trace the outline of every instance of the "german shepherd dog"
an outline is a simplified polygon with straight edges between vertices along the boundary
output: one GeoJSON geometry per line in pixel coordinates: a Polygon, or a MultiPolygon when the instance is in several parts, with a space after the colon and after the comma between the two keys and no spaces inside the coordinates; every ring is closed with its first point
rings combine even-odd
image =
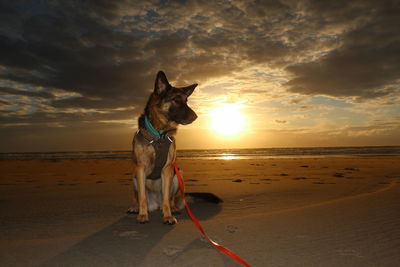
{"type": "Polygon", "coordinates": [[[186,125],[192,123],[197,117],[196,113],[187,105],[187,99],[193,92],[197,84],[184,87],[174,87],[170,85],[164,72],[159,71],[156,77],[154,89],[149,98],[143,114],[139,117],[138,124],[138,130],[135,135],[132,142],[132,158],[135,170],[133,180],[134,185],[132,206],[127,213],[138,213],[137,220],[138,223],[145,223],[149,221],[148,212],[158,209],[162,209],[163,217],[163,222],[170,225],[177,223],[176,218],[171,214],[183,208],[182,193],[179,188],[178,183],[173,164],[176,158],[176,147],[175,140],[173,136],[176,132],[179,124],[186,125]]]}

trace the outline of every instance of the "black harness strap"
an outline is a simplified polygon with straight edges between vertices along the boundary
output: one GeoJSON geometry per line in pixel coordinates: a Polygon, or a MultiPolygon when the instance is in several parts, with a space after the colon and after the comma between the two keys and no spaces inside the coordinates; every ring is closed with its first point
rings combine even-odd
{"type": "Polygon", "coordinates": [[[146,177],[147,179],[156,180],[161,178],[161,172],[167,161],[169,149],[174,139],[173,138],[166,135],[163,135],[161,139],[156,139],[148,140],[143,133],[142,134],[143,129],[137,132],[142,135],[153,147],[155,152],[155,156],[154,165],[151,173],[146,177]]]}
{"type": "Polygon", "coordinates": [[[147,179],[156,180],[160,178],[161,178],[161,172],[167,161],[169,149],[171,142],[169,139],[164,137],[165,138],[158,139],[158,140],[151,143],[155,151],[155,157],[154,166],[152,171],[147,177],[147,179]]]}

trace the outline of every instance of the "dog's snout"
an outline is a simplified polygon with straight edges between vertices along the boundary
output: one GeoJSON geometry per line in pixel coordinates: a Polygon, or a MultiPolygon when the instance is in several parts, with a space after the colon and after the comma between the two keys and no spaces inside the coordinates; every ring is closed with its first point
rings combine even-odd
{"type": "Polygon", "coordinates": [[[195,119],[196,120],[198,116],[197,115],[194,111],[190,109],[183,120],[180,123],[180,124],[185,125],[192,123],[195,119]]]}
{"type": "Polygon", "coordinates": [[[186,117],[186,120],[184,121],[188,122],[185,124],[189,124],[191,123],[195,120],[197,119],[197,114],[191,109],[190,109],[186,117]]]}
{"type": "Polygon", "coordinates": [[[192,122],[196,120],[198,117],[196,113],[193,113],[192,120],[192,122]]]}

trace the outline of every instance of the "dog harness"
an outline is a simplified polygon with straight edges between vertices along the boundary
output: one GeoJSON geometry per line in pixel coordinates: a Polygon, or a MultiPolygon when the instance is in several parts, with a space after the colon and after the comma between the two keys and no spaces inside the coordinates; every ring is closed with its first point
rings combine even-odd
{"type": "Polygon", "coordinates": [[[168,154],[171,143],[173,144],[174,138],[169,136],[165,133],[161,133],[157,132],[151,124],[146,115],[144,119],[145,121],[145,128],[139,128],[136,134],[139,134],[153,146],[155,153],[155,157],[154,166],[152,172],[146,177],[147,179],[156,180],[161,178],[161,174],[163,167],[164,167],[168,157],[168,154]],[[156,131],[157,135],[154,133],[156,131]]]}

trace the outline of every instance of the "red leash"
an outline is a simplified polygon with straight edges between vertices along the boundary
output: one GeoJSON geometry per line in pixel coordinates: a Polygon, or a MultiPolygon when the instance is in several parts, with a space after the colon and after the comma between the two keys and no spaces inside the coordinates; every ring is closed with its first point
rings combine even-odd
{"type": "Polygon", "coordinates": [[[183,200],[187,211],[191,219],[196,225],[197,227],[203,235],[213,246],[233,259],[239,262],[245,266],[250,267],[250,265],[244,260],[234,253],[228,249],[220,245],[216,242],[211,239],[206,233],[199,222],[192,213],[188,205],[187,205],[184,188],[183,180],[177,166],[176,161],[174,163],[175,174],[176,172],[178,179],[181,191],[182,191],[183,200]]]}

